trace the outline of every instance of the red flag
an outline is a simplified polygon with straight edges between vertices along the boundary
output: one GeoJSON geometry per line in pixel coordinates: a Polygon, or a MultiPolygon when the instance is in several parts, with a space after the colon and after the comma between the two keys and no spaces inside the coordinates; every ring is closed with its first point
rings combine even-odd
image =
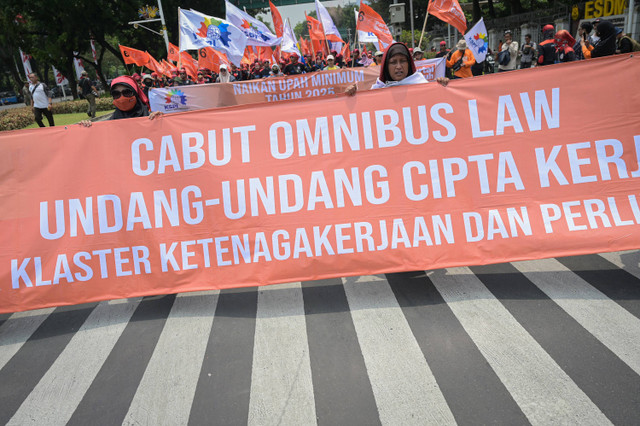
{"type": "Polygon", "coordinates": [[[214,50],[212,48],[206,47],[198,50],[199,60],[199,66],[209,69],[217,73],[221,72],[220,71],[220,65],[223,64],[229,65],[229,62],[225,54],[214,50]]]}
{"type": "Polygon", "coordinates": [[[176,63],[179,62],[179,48],[173,44],[169,42],[169,47],[167,57],[168,60],[176,62],[176,63]]]}
{"type": "Polygon", "coordinates": [[[393,38],[386,24],[379,14],[369,6],[360,1],[360,9],[358,15],[357,30],[374,33],[378,38],[379,40],[385,47],[389,45],[393,42],[393,38]]]}
{"type": "Polygon", "coordinates": [[[463,35],[466,31],[467,26],[466,19],[458,0],[430,0],[427,11],[428,13],[453,26],[463,35]]]}
{"type": "Polygon", "coordinates": [[[125,64],[134,64],[140,66],[145,66],[149,59],[149,55],[145,52],[125,46],[119,45],[120,50],[124,60],[125,64]]]}
{"type": "Polygon", "coordinates": [[[277,37],[282,37],[283,35],[283,21],[281,16],[275,5],[270,1],[269,2],[274,27],[277,37]]]}

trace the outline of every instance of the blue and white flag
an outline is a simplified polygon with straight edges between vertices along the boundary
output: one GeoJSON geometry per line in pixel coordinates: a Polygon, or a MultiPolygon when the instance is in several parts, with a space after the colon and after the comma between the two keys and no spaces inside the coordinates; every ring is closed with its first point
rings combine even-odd
{"type": "Polygon", "coordinates": [[[226,7],[226,19],[242,31],[246,37],[248,46],[272,46],[281,44],[281,39],[274,35],[264,23],[242,11],[228,1],[225,1],[226,7]]]}
{"type": "Polygon", "coordinates": [[[247,39],[242,31],[229,22],[219,18],[208,16],[193,10],[185,10],[179,9],[180,51],[189,50],[197,50],[205,47],[209,47],[215,50],[226,54],[228,59],[239,67],[247,43],[247,39]]]}
{"type": "Polygon", "coordinates": [[[472,52],[477,63],[484,62],[488,49],[488,36],[486,28],[482,17],[464,36],[468,47],[472,52]]]}
{"type": "Polygon", "coordinates": [[[281,51],[289,53],[295,53],[302,58],[301,52],[298,48],[296,39],[293,31],[289,24],[288,18],[284,23],[283,30],[283,34],[282,38],[281,51]]]}

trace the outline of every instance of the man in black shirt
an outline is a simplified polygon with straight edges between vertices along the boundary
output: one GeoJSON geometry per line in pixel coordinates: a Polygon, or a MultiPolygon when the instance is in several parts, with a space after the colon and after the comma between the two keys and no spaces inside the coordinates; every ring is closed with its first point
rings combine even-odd
{"type": "Polygon", "coordinates": [[[87,100],[89,104],[87,113],[90,118],[95,118],[96,110],[96,105],[95,101],[97,90],[90,79],[88,78],[88,74],[86,71],[82,71],[80,80],[78,84],[81,90],[82,96],[87,100]]]}
{"type": "Polygon", "coordinates": [[[294,52],[290,57],[290,63],[286,65],[283,71],[285,75],[295,75],[304,73],[305,71],[304,65],[298,61],[299,56],[294,52]]]}

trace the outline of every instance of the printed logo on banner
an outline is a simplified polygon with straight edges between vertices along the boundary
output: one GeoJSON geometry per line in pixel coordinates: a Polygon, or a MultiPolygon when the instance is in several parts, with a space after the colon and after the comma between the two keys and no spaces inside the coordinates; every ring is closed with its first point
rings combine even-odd
{"type": "Polygon", "coordinates": [[[222,22],[205,16],[198,33],[199,36],[207,40],[204,41],[212,46],[216,46],[219,40],[224,46],[229,47],[230,39],[230,32],[227,30],[228,24],[222,22]]]}
{"type": "Polygon", "coordinates": [[[487,52],[488,44],[488,42],[487,35],[483,33],[480,33],[476,34],[469,40],[471,44],[473,44],[472,48],[476,51],[481,53],[483,52],[487,52]]]}
{"type": "Polygon", "coordinates": [[[170,89],[167,93],[165,97],[165,105],[163,105],[165,111],[183,109],[187,109],[187,97],[185,93],[178,89],[170,89]]]}

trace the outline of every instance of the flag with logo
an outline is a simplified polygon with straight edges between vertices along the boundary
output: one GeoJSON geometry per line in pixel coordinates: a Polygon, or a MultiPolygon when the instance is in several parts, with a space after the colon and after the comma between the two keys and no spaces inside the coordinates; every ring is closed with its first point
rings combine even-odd
{"type": "Polygon", "coordinates": [[[378,13],[372,8],[361,1],[360,4],[360,9],[358,13],[357,24],[357,30],[359,31],[370,32],[376,36],[381,44],[382,48],[385,48],[393,42],[393,37],[387,25],[378,13]]]}
{"type": "Polygon", "coordinates": [[[288,20],[284,25],[282,41],[281,48],[281,52],[291,53],[295,53],[299,56],[302,56],[300,51],[297,45],[295,36],[293,31],[289,24],[288,20]]]}
{"type": "Polygon", "coordinates": [[[140,66],[145,66],[149,59],[147,53],[142,51],[121,45],[119,45],[120,50],[124,60],[125,64],[134,64],[140,66]]]}
{"type": "Polygon", "coordinates": [[[321,22],[312,17],[305,15],[307,20],[307,25],[308,29],[312,47],[314,53],[320,51],[326,55],[328,54],[324,31],[323,30],[321,22]]]}
{"type": "Polygon", "coordinates": [[[428,13],[453,26],[463,35],[466,31],[467,25],[466,18],[458,0],[430,0],[427,11],[428,13]]]}
{"type": "Polygon", "coordinates": [[[196,11],[179,9],[180,50],[197,50],[204,47],[209,47],[219,52],[226,54],[227,58],[234,64],[239,65],[247,43],[247,39],[244,33],[228,21],[219,18],[208,16],[196,11]]]}
{"type": "Polygon", "coordinates": [[[315,3],[317,15],[322,25],[326,39],[330,41],[344,43],[339,32],[326,8],[321,4],[319,0],[315,0],[315,3]]]}
{"type": "Polygon", "coordinates": [[[20,48],[19,50],[24,71],[28,81],[28,78],[29,74],[33,72],[32,69],[30,61],[30,55],[24,54],[20,48]]]}
{"type": "Polygon", "coordinates": [[[225,1],[226,7],[226,19],[242,31],[247,38],[247,45],[252,46],[271,46],[281,44],[281,39],[271,32],[269,28],[262,22],[241,10],[228,1],[225,1]]]}
{"type": "Polygon", "coordinates": [[[200,67],[203,67],[218,73],[220,72],[220,65],[224,64],[226,65],[230,65],[229,61],[224,54],[216,51],[211,48],[207,47],[198,50],[198,63],[200,67]]]}
{"type": "Polygon", "coordinates": [[[274,26],[274,27],[277,37],[283,37],[284,31],[283,32],[283,27],[284,27],[282,18],[278,10],[274,4],[270,1],[269,0],[270,9],[274,26]]]}
{"type": "Polygon", "coordinates": [[[482,17],[464,36],[468,47],[472,52],[477,62],[479,63],[484,61],[488,50],[488,34],[482,17]]]}
{"type": "Polygon", "coordinates": [[[179,47],[171,43],[169,43],[168,53],[167,55],[167,59],[176,63],[179,61],[179,47]]]}

